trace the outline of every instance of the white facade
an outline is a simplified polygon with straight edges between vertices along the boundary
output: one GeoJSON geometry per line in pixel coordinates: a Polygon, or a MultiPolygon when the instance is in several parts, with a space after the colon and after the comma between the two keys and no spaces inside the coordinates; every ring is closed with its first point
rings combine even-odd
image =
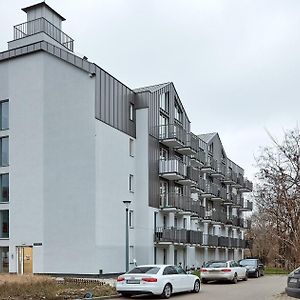
{"type": "MultiPolygon", "coordinates": [[[[0,137],[9,136],[9,165],[0,167],[0,175],[9,173],[9,202],[0,202],[0,210],[9,212],[9,237],[0,236],[0,270],[9,264],[9,273],[93,274],[122,272],[126,269],[125,260],[125,211],[124,200],[130,200],[129,213],[129,264],[165,263],[201,266],[204,261],[215,259],[237,259],[242,257],[242,249],[231,249],[186,243],[157,240],[157,228],[177,228],[222,237],[240,238],[237,233],[243,231],[238,228],[204,221],[190,212],[163,209],[149,204],[152,175],[149,167],[152,153],[149,137],[151,131],[150,108],[146,106],[136,108],[135,114],[135,134],[130,134],[96,118],[97,79],[98,73],[89,71],[93,65],[81,59],[58,51],[66,46],[41,31],[10,42],[9,50],[26,45],[26,55],[19,49],[16,53],[18,57],[6,57],[10,53],[0,54],[0,102],[9,99],[9,129],[0,131],[0,137]],[[33,50],[40,42],[46,42],[46,49],[33,50]]],[[[28,22],[43,17],[60,28],[63,18],[50,9],[41,4],[28,10],[28,22]]],[[[105,110],[125,128],[126,121],[122,114],[104,106],[105,110]]],[[[201,200],[196,192],[191,197],[205,205],[206,199],[201,200]]],[[[123,111],[128,109],[122,101],[118,104],[123,111]]],[[[104,84],[101,80],[100,95],[104,84]]],[[[117,91],[124,96],[124,91],[117,91]]]]}

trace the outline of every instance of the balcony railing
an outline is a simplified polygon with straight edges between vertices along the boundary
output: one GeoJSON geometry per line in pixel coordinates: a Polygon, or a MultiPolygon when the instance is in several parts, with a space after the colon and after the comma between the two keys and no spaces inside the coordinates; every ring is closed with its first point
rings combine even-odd
{"type": "Polygon", "coordinates": [[[196,231],[190,230],[187,232],[188,242],[190,244],[198,244],[202,245],[203,243],[203,232],[199,231],[196,231]]]}
{"type": "Polygon", "coordinates": [[[211,172],[211,176],[214,177],[219,178],[223,178],[221,179],[225,178],[225,172],[226,166],[224,164],[220,163],[217,163],[216,161],[216,168],[211,172]]]}
{"type": "Polygon", "coordinates": [[[242,192],[251,192],[253,189],[253,183],[247,179],[245,179],[242,186],[241,186],[239,190],[242,192]]]}
{"type": "Polygon", "coordinates": [[[177,210],[187,212],[190,214],[194,214],[201,218],[205,217],[204,216],[204,212],[205,208],[201,206],[201,202],[192,199],[188,196],[183,195],[176,193],[168,193],[166,194],[161,194],[160,197],[160,208],[163,209],[170,209],[177,210]]]}
{"type": "Polygon", "coordinates": [[[199,149],[197,153],[192,155],[191,156],[191,163],[195,166],[200,167],[198,166],[203,166],[205,163],[206,159],[206,155],[204,151],[200,149],[199,149]]]}
{"type": "Polygon", "coordinates": [[[34,20],[30,21],[14,26],[14,40],[16,40],[35,34],[42,32],[46,33],[48,35],[66,48],[71,51],[73,51],[74,44],[74,40],[62,31],[57,27],[44,18],[39,18],[34,20]]]}
{"type": "Polygon", "coordinates": [[[204,164],[201,168],[201,171],[205,173],[211,173],[217,170],[217,161],[210,156],[207,156],[206,160],[204,164]]]}
{"type": "Polygon", "coordinates": [[[157,242],[163,242],[182,243],[188,243],[187,232],[187,230],[185,229],[177,229],[173,227],[169,228],[157,227],[155,232],[154,239],[157,242]]]}
{"type": "Polygon", "coordinates": [[[183,185],[188,185],[197,184],[197,183],[199,179],[200,173],[199,175],[199,170],[194,168],[191,166],[187,166],[186,169],[186,174],[183,179],[178,180],[178,184],[179,183],[183,185]]]}
{"type": "Polygon", "coordinates": [[[244,200],[242,204],[242,207],[239,209],[242,211],[252,211],[253,209],[253,204],[252,202],[248,200],[244,200]]]}
{"type": "Polygon", "coordinates": [[[216,247],[218,246],[218,236],[215,235],[203,234],[203,245],[207,246],[211,246],[216,247]]]}
{"type": "Polygon", "coordinates": [[[251,227],[251,220],[240,218],[239,218],[238,222],[238,226],[245,229],[250,229],[251,227]]]}
{"type": "Polygon", "coordinates": [[[228,170],[225,175],[225,177],[223,181],[224,183],[233,185],[236,184],[237,180],[237,173],[231,170],[228,170]]]}
{"type": "Polygon", "coordinates": [[[166,160],[162,160],[162,158],[159,162],[159,175],[169,180],[177,180],[185,178],[187,174],[187,170],[186,165],[181,161],[176,159],[166,160]]]}
{"type": "Polygon", "coordinates": [[[158,126],[158,130],[159,138],[160,142],[164,144],[169,147],[182,147],[186,142],[187,138],[187,134],[185,130],[180,126],[176,124],[170,124],[168,125],[162,125],[158,126]]]}

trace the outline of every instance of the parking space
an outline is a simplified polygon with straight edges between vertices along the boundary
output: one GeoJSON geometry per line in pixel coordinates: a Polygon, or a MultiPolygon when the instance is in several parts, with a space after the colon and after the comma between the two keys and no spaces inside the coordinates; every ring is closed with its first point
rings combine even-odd
{"type": "MultiPolygon", "coordinates": [[[[255,278],[251,278],[247,281],[240,281],[236,284],[234,284],[223,282],[212,282],[207,284],[203,284],[201,292],[198,294],[187,293],[183,294],[173,295],[171,299],[178,300],[216,300],[220,299],[225,300],[269,300],[273,299],[284,300],[290,299],[289,300],[295,299],[282,294],[284,291],[286,286],[287,276],[283,275],[269,275],[257,279],[255,278]]],[[[133,297],[136,299],[157,299],[160,297],[140,297],[133,297]]]]}

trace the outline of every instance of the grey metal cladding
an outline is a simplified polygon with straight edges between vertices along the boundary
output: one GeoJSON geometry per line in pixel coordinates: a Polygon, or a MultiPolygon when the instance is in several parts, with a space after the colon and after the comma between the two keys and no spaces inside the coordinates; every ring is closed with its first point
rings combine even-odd
{"type": "Polygon", "coordinates": [[[134,112],[134,121],[129,120],[129,106],[131,102],[135,106],[135,92],[129,88],[118,80],[95,64],[81,58],[65,50],[44,41],[39,42],[6,51],[0,53],[0,61],[14,58],[23,55],[25,55],[39,51],[44,51],[81,69],[89,73],[91,77],[95,76],[96,83],[95,92],[95,118],[133,137],[136,137],[135,116],[135,109],[134,112]]]}

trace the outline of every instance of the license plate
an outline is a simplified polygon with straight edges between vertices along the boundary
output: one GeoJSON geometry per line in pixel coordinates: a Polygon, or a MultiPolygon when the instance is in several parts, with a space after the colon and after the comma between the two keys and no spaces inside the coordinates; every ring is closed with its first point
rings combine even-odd
{"type": "Polygon", "coordinates": [[[299,281],[295,278],[291,278],[289,282],[292,283],[297,283],[299,281]]]}
{"type": "Polygon", "coordinates": [[[140,280],[126,280],[126,283],[129,284],[140,284],[140,280]]]}
{"type": "Polygon", "coordinates": [[[219,272],[219,270],[211,270],[208,272],[219,272]]]}

